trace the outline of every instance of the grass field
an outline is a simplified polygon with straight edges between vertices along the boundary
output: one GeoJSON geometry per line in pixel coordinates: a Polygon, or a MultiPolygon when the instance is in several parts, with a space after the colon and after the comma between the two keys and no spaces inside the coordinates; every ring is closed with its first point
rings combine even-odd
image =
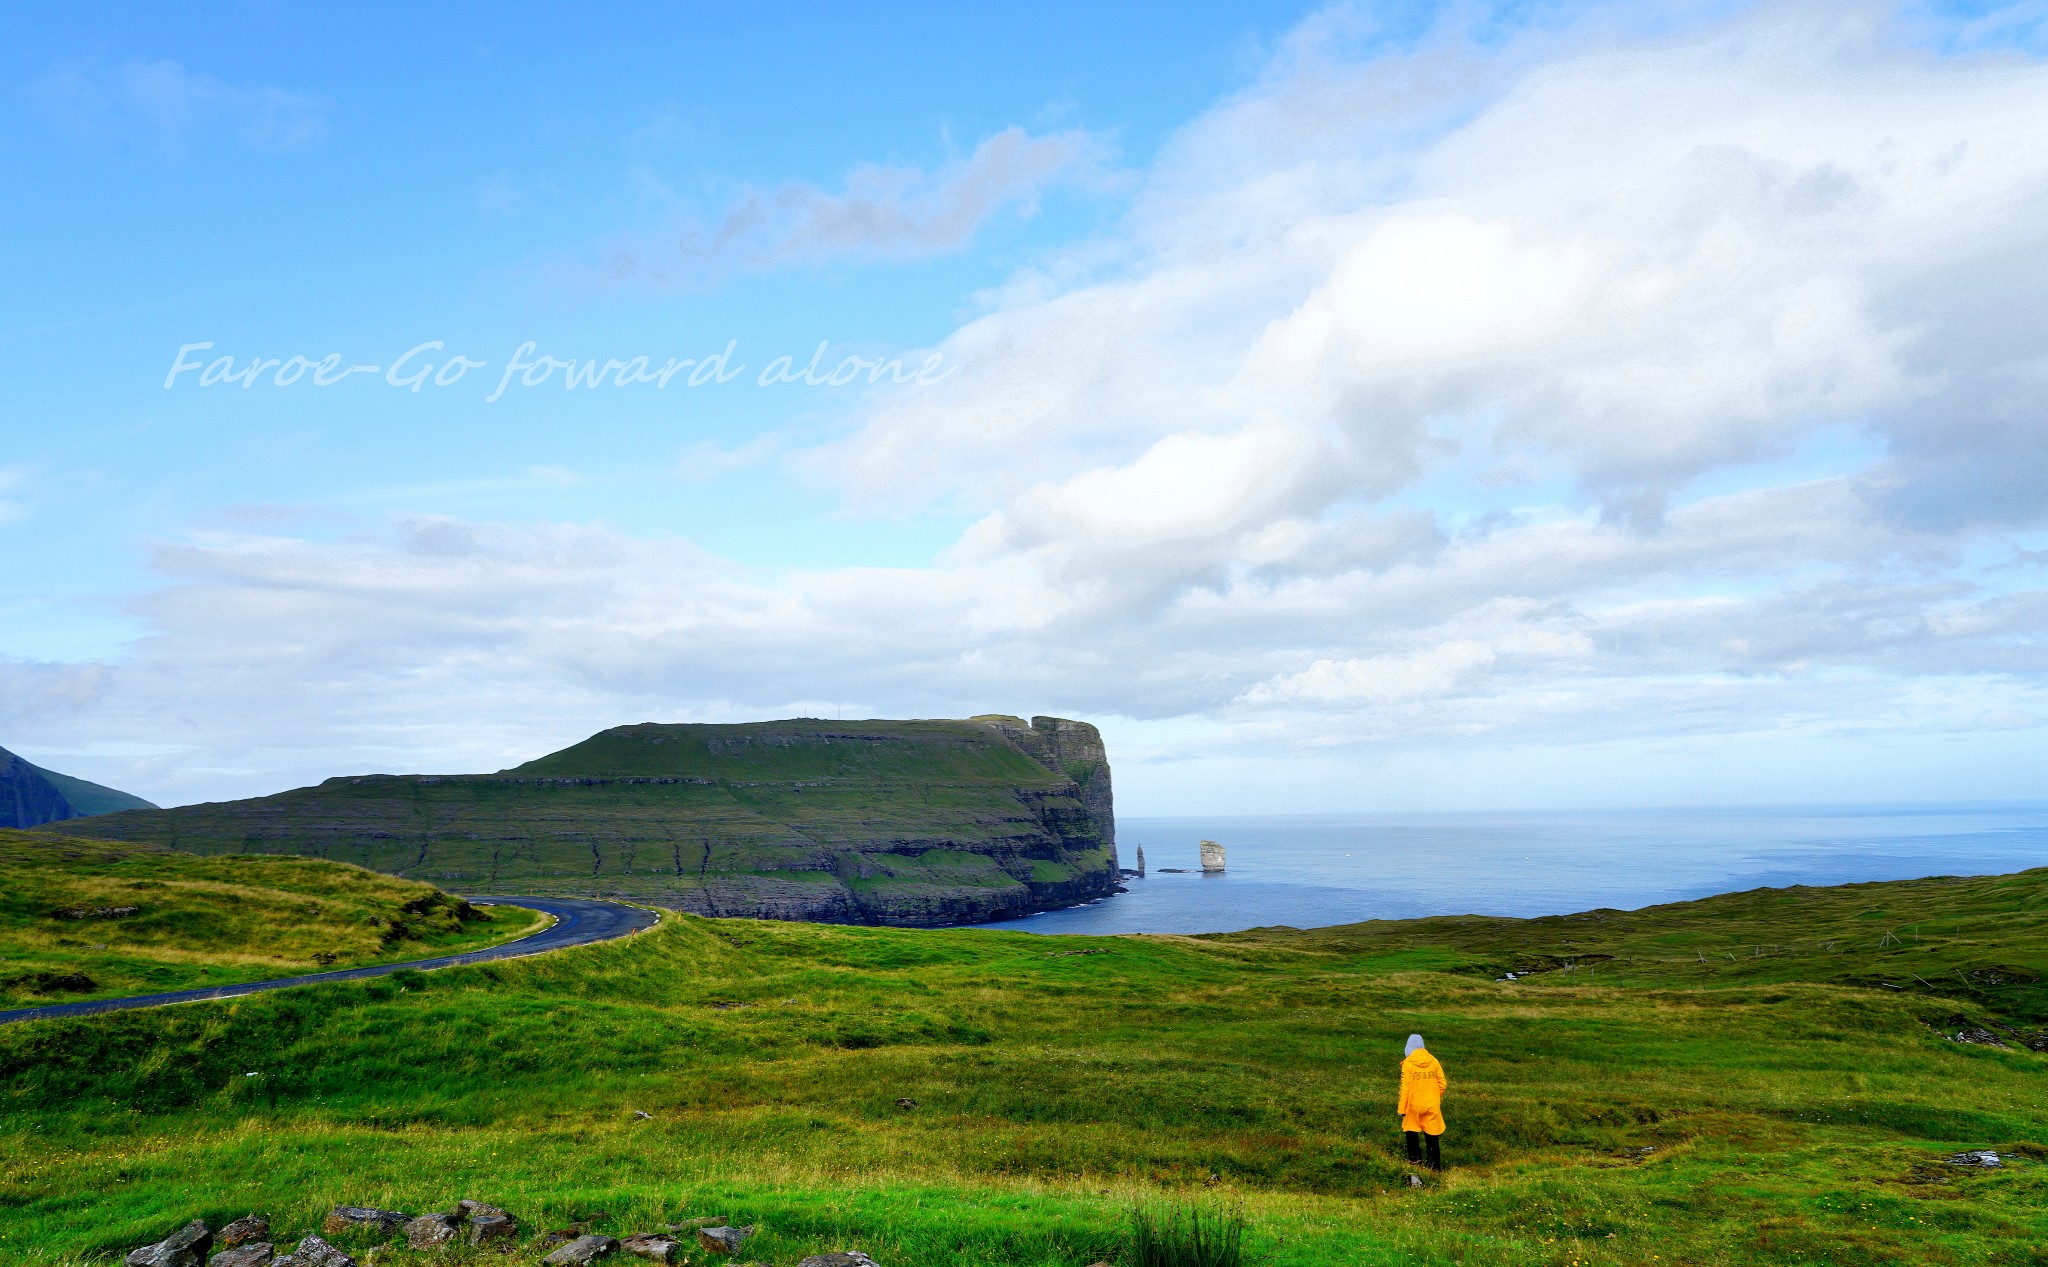
{"type": "MultiPolygon", "coordinates": [[[[0,1029],[0,1262],[105,1260],[199,1215],[218,1223],[256,1209],[294,1238],[337,1202],[438,1210],[463,1195],[507,1206],[536,1232],[582,1217],[617,1235],[701,1213],[761,1224],[745,1257],[784,1265],[819,1249],[863,1248],[883,1264],[1084,1264],[1123,1256],[1133,1206],[1199,1203],[1246,1213],[1248,1261],[1272,1264],[2021,1264],[2048,1262],[2048,1061],[2026,1046],[2048,1018],[2048,874],[1748,893],[1659,908],[1538,920],[1444,919],[1202,937],[1041,937],[1004,931],[873,929],[670,917],[642,937],[525,960],[190,1007],[0,1029]],[[1392,1108],[1403,1037],[1424,1032],[1449,1072],[1447,1174],[1411,1190],[1392,1108]],[[1948,1166],[1948,1154],[1984,1147],[2008,1156],[1996,1171],[1948,1166]],[[1953,1041],[1979,1028],[2003,1047],[1953,1041]]],[[[435,1258],[392,1247],[380,1265],[435,1258]]]]}
{"type": "Polygon", "coordinates": [[[229,984],[344,966],[417,959],[495,944],[538,928],[541,916],[516,908],[472,908],[427,884],[400,880],[344,864],[281,856],[198,857],[151,847],[0,830],[0,1008],[229,984]]]}

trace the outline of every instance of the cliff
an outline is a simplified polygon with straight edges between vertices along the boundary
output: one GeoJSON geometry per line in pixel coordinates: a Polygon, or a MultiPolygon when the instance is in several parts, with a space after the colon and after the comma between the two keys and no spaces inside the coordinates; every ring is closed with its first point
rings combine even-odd
{"type": "Polygon", "coordinates": [[[0,828],[27,828],[49,823],[133,808],[155,808],[147,801],[115,790],[38,767],[6,750],[0,748],[0,828]]]}
{"type": "Polygon", "coordinates": [[[292,853],[349,862],[465,892],[620,896],[704,914],[854,923],[929,925],[1005,918],[1090,900],[1113,891],[1118,875],[1109,769],[1100,735],[1086,722],[990,717],[965,720],[832,722],[810,719],[730,725],[635,725],[610,729],[561,751],[495,774],[349,776],[259,799],[97,816],[88,827],[52,824],[45,831],[154,842],[197,853],[292,853]]]}

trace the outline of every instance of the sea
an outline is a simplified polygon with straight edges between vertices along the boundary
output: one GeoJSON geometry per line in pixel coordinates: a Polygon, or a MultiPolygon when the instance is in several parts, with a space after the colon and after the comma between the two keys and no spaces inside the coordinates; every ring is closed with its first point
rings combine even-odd
{"type": "Polygon", "coordinates": [[[1117,819],[1118,848],[1123,865],[1132,869],[1139,845],[1146,851],[1147,875],[1124,879],[1124,891],[1088,904],[985,926],[1045,933],[1213,933],[1276,925],[1315,927],[1369,920],[1466,913],[1524,917],[1607,908],[1627,909],[1761,887],[1824,885],[1945,875],[2001,874],[2048,865],[2048,801],[2019,803],[1640,810],[1590,812],[1383,814],[1117,819]],[[1221,874],[1202,874],[1198,843],[1206,837],[1226,846],[1227,866],[1221,874]]]}

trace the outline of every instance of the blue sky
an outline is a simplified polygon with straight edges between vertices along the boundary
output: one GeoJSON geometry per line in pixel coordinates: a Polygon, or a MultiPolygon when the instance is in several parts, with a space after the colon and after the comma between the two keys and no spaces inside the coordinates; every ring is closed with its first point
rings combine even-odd
{"type": "Polygon", "coordinates": [[[255,793],[362,769],[493,769],[621,721],[1050,711],[1102,721],[1128,809],[1153,813],[2042,796],[2044,460],[2040,107],[2048,108],[2038,19],[2023,8],[1899,12],[1876,6],[1043,9],[988,15],[932,6],[867,11],[361,7],[345,23],[309,5],[85,5],[0,16],[0,247],[8,280],[0,324],[0,745],[167,802],[255,793]],[[778,355],[802,368],[822,342],[821,370],[902,358],[926,384],[759,382],[778,355]],[[342,379],[200,383],[208,369],[334,356],[342,379]],[[497,385],[524,344],[615,381],[497,385]],[[643,381],[665,363],[730,349],[724,382],[643,381]],[[483,362],[447,386],[393,382],[399,356],[410,367],[483,362]]]}

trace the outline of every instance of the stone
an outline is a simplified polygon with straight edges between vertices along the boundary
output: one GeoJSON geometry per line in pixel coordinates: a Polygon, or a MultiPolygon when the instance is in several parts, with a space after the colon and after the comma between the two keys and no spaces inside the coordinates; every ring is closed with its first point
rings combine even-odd
{"type": "Polygon", "coordinates": [[[1406,1176],[1406,1186],[1418,1188],[1423,1186],[1423,1181],[1419,1175],[1411,1174],[1406,1176]]]}
{"type": "Polygon", "coordinates": [[[329,1235],[364,1230],[389,1235],[410,1221],[412,1216],[404,1213],[366,1207],[337,1206],[324,1217],[321,1231],[329,1235]]]}
{"type": "Polygon", "coordinates": [[[677,1261],[681,1243],[669,1235],[650,1233],[629,1236],[620,1241],[619,1248],[626,1253],[660,1263],[667,1264],[677,1261]]]}
{"type": "Polygon", "coordinates": [[[216,1236],[216,1244],[224,1248],[233,1248],[251,1242],[268,1240],[270,1236],[269,1220],[265,1216],[251,1214],[235,1220],[224,1226],[216,1236]]]}
{"type": "Polygon", "coordinates": [[[125,1258],[126,1267],[201,1267],[205,1262],[213,1240],[211,1231],[203,1220],[194,1220],[161,1241],[132,1250],[125,1258]]]}
{"type": "Polygon", "coordinates": [[[265,1241],[248,1242],[236,1248],[227,1249],[213,1255],[209,1261],[208,1267],[268,1267],[275,1257],[273,1244],[265,1241]]]}
{"type": "Polygon", "coordinates": [[[2002,1159],[1997,1152],[1990,1150],[1970,1150],[1951,1155],[1946,1159],[1947,1164],[1958,1166],[1975,1166],[1989,1168],[1998,1168],[2002,1166],[2002,1159]]]}
{"type": "Polygon", "coordinates": [[[357,1262],[353,1257],[316,1235],[308,1235],[299,1242],[290,1258],[293,1267],[357,1267],[357,1262]]]}
{"type": "Polygon", "coordinates": [[[1226,871],[1226,851],[1223,845],[1215,841],[1203,839],[1199,842],[1201,861],[1201,868],[1204,873],[1219,873],[1226,871]]]}
{"type": "Polygon", "coordinates": [[[471,1245],[480,1245],[516,1236],[518,1228],[516,1219],[504,1209],[465,1198],[457,1203],[457,1210],[463,1214],[468,1224],[468,1240],[471,1245]]]}
{"type": "Polygon", "coordinates": [[[409,1248],[419,1250],[450,1243],[457,1239],[465,1214],[459,1210],[422,1215],[404,1224],[402,1228],[409,1248]]]}
{"type": "Polygon", "coordinates": [[[578,1237],[547,1255],[542,1261],[550,1267],[580,1267],[617,1250],[620,1242],[611,1237],[600,1234],[586,1234],[578,1237]]]}
{"type": "Polygon", "coordinates": [[[798,1267],[878,1267],[872,1259],[860,1251],[836,1251],[829,1253],[810,1256],[799,1261],[798,1267]]]}
{"type": "Polygon", "coordinates": [[[633,1116],[638,1120],[653,1120],[653,1115],[643,1110],[633,1110],[633,1116]]]}
{"type": "Polygon", "coordinates": [[[901,1097],[895,1100],[896,1107],[902,1110],[913,1110],[918,1107],[918,1103],[915,1099],[908,1097],[901,1097]]]}
{"type": "Polygon", "coordinates": [[[584,1222],[576,1222],[565,1227],[552,1230],[544,1235],[541,1242],[543,1247],[552,1247],[566,1244],[588,1233],[588,1224],[584,1222]]]}
{"type": "Polygon", "coordinates": [[[736,1254],[747,1239],[753,1235],[755,1228],[751,1226],[738,1227],[726,1225],[704,1227],[697,1229],[698,1244],[707,1251],[729,1254],[736,1254]]]}

